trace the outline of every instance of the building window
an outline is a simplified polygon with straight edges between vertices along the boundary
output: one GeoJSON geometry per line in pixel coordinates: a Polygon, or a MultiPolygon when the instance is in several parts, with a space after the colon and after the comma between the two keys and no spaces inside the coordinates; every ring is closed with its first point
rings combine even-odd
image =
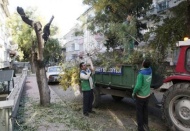
{"type": "Polygon", "coordinates": [[[74,51],[75,49],[75,44],[72,44],[71,47],[71,51],[74,51]]]}
{"type": "Polygon", "coordinates": [[[75,51],[79,50],[79,44],[77,43],[75,43],[75,51]]]}
{"type": "Polygon", "coordinates": [[[72,59],[77,59],[77,56],[79,55],[75,54],[72,54],[72,59]]]}
{"type": "Polygon", "coordinates": [[[158,11],[162,11],[168,8],[168,4],[169,5],[167,1],[165,1],[158,4],[158,11]]]}

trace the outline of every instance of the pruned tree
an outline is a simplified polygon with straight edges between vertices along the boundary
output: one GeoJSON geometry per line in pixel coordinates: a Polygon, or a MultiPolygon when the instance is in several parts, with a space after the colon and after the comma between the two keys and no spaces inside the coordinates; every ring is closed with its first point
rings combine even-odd
{"type": "Polygon", "coordinates": [[[49,37],[50,33],[50,26],[54,18],[54,16],[52,16],[52,17],[49,22],[49,23],[46,24],[43,29],[43,35],[42,36],[45,42],[46,43],[49,37]]]}
{"type": "MultiPolygon", "coordinates": [[[[35,63],[36,69],[36,73],[37,81],[40,97],[40,105],[45,106],[49,105],[50,103],[50,90],[48,86],[47,81],[45,70],[44,59],[43,54],[44,46],[44,42],[42,36],[42,26],[40,22],[32,20],[27,16],[26,15],[22,7],[17,7],[17,11],[21,17],[24,22],[30,26],[35,30],[36,38],[37,36],[37,52],[34,52],[34,58],[33,56],[35,63]]],[[[53,16],[48,24],[49,26],[45,28],[47,29],[46,30],[49,30],[50,25],[54,17],[53,16]]],[[[45,33],[47,33],[46,38],[46,42],[48,38],[50,33],[45,32],[45,29],[44,32],[45,33]]]]}
{"type": "Polygon", "coordinates": [[[105,41],[105,45],[109,48],[114,48],[119,46],[124,48],[124,52],[128,50],[132,44],[138,44],[137,40],[138,41],[143,39],[142,35],[140,31],[144,28],[146,28],[146,24],[144,24],[140,21],[137,19],[146,15],[146,10],[149,9],[150,5],[152,4],[152,0],[132,0],[134,1],[128,0],[95,0],[97,1],[91,0],[83,0],[83,3],[88,5],[92,7],[95,11],[94,10],[95,14],[88,22],[88,27],[93,33],[99,32],[103,33],[107,40],[105,41]]]}

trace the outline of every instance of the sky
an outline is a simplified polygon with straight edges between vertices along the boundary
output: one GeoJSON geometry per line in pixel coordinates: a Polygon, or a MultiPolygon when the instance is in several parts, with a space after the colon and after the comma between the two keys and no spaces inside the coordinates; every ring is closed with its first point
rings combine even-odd
{"type": "Polygon", "coordinates": [[[23,8],[25,10],[29,7],[37,7],[39,12],[42,17],[44,17],[48,23],[53,14],[54,18],[54,19],[52,23],[60,28],[60,37],[65,35],[77,22],[77,20],[76,19],[88,9],[88,6],[82,4],[82,0],[9,0],[9,4],[8,8],[9,8],[11,14],[14,12],[16,12],[16,7],[19,6],[23,8]]]}

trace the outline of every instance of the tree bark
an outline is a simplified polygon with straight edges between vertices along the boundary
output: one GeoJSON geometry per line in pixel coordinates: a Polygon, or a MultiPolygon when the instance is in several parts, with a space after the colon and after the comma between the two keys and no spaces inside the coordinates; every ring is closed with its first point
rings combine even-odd
{"type": "Polygon", "coordinates": [[[50,104],[50,90],[48,86],[47,81],[45,70],[45,67],[43,61],[43,48],[42,31],[42,27],[40,23],[39,22],[35,22],[37,23],[34,23],[34,29],[37,37],[38,45],[38,54],[36,54],[34,58],[35,58],[36,72],[37,81],[40,95],[40,103],[42,106],[46,106],[50,104]]]}
{"type": "Polygon", "coordinates": [[[190,0],[187,0],[187,37],[190,38],[190,0]]]}
{"type": "MultiPolygon", "coordinates": [[[[17,7],[17,11],[20,15],[23,21],[27,24],[33,27],[35,31],[37,37],[38,45],[38,53],[35,53],[34,56],[34,60],[36,67],[36,73],[37,81],[40,97],[40,105],[45,106],[49,105],[50,103],[50,91],[49,87],[47,83],[47,80],[45,70],[45,66],[43,62],[43,50],[44,42],[42,38],[42,26],[40,22],[35,22],[27,17],[22,7],[17,7]]],[[[52,21],[51,19],[50,23],[52,21]]]]}
{"type": "Polygon", "coordinates": [[[35,53],[35,42],[33,40],[32,44],[31,51],[32,52],[30,61],[31,65],[31,72],[34,73],[36,72],[35,65],[34,57],[35,53]]]}

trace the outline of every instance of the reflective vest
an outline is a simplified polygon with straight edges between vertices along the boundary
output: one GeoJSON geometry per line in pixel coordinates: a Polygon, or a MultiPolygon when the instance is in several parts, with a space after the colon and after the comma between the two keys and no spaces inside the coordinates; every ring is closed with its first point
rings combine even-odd
{"type": "Polygon", "coordinates": [[[81,78],[81,85],[82,91],[87,91],[91,90],[90,84],[89,80],[82,80],[81,78]]]}
{"type": "MultiPolygon", "coordinates": [[[[91,88],[90,83],[88,78],[88,80],[80,79],[80,83],[82,90],[83,91],[87,91],[91,90],[91,88]]],[[[87,72],[82,71],[79,73],[84,73],[85,74],[87,72]]]]}

